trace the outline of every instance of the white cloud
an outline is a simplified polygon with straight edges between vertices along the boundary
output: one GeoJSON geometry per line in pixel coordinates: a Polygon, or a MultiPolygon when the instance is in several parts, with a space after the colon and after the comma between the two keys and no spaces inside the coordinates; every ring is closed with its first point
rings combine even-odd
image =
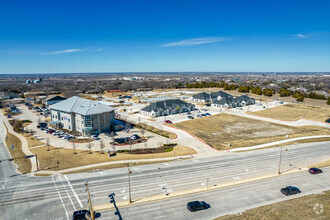
{"type": "Polygon", "coordinates": [[[310,37],[308,35],[300,34],[295,34],[293,35],[297,38],[303,38],[304,39],[310,37]]]}
{"type": "Polygon", "coordinates": [[[71,53],[78,52],[86,51],[89,49],[65,49],[67,50],[55,51],[43,53],[46,55],[50,55],[59,54],[71,53]]]}
{"type": "Polygon", "coordinates": [[[89,48],[77,49],[69,49],[57,51],[55,51],[43,53],[45,55],[51,55],[60,54],[73,53],[78,52],[91,51],[100,52],[104,50],[104,48],[102,47],[98,48],[88,47],[89,48]]]}
{"type": "Polygon", "coordinates": [[[230,40],[229,38],[221,37],[203,37],[205,38],[200,38],[188,39],[176,42],[173,42],[161,45],[161,46],[165,47],[180,46],[191,46],[203,44],[213,43],[223,41],[230,40]]]}

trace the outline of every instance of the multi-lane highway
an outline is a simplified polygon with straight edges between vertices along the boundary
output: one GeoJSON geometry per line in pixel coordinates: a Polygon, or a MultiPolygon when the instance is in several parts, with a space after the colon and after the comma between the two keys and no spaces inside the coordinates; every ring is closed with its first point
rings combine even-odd
{"type": "MultiPolygon", "coordinates": [[[[71,217],[73,211],[82,207],[87,207],[87,196],[84,183],[88,179],[94,205],[109,204],[109,194],[114,193],[116,202],[128,200],[128,183],[127,168],[120,168],[105,171],[48,177],[27,177],[23,175],[15,177],[21,180],[18,185],[5,185],[0,190],[0,211],[2,215],[0,219],[67,219],[71,217]]],[[[279,157],[280,153],[279,148],[271,148],[241,153],[229,153],[214,157],[187,160],[132,167],[131,182],[132,197],[133,201],[152,196],[186,190],[228,183],[235,183],[252,178],[278,173],[279,157]]],[[[284,174],[330,158],[329,142],[294,145],[289,146],[287,152],[284,147],[282,159],[281,172],[284,174]]],[[[206,199],[210,196],[211,205],[215,208],[218,202],[224,203],[224,199],[220,201],[212,197],[227,195],[226,210],[238,211],[244,200],[250,200],[252,204],[254,199],[250,199],[250,191],[258,183],[248,184],[214,191],[195,195],[206,199]],[[242,196],[242,201],[236,201],[241,193],[247,196],[242,196]],[[237,204],[231,209],[227,208],[233,203],[237,204]]],[[[161,213],[169,220],[177,214],[171,211],[157,211],[158,208],[163,209],[163,202],[155,202],[155,203],[130,207],[121,209],[121,213],[124,219],[136,219],[138,215],[145,219],[151,219],[161,213]],[[149,211],[143,208],[152,207],[149,211]],[[137,207],[145,207],[140,209],[137,207]]],[[[279,186],[287,184],[294,185],[300,183],[301,174],[292,174],[284,177],[269,179],[266,183],[270,186],[274,183],[274,193],[278,193],[279,186]]],[[[172,206],[186,206],[186,201],[196,198],[188,196],[164,201],[164,205],[168,210],[172,206]]],[[[222,214],[210,208],[210,215],[206,214],[201,219],[206,219],[222,214]]],[[[116,219],[110,211],[102,213],[101,219],[116,219]]],[[[269,193],[265,193],[266,201],[273,202],[279,197],[268,197],[269,193]]],[[[321,182],[326,180],[320,179],[320,190],[329,185],[321,182]]],[[[330,178],[326,172],[316,178],[330,178]]],[[[181,215],[186,215],[182,208],[177,208],[181,215]]],[[[4,181],[8,181],[13,177],[5,177],[4,181]]]]}

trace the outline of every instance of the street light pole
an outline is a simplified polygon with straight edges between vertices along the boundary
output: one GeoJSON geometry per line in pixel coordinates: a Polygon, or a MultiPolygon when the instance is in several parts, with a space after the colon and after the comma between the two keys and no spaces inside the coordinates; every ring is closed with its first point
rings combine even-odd
{"type": "Polygon", "coordinates": [[[131,193],[130,178],[131,170],[129,168],[129,164],[127,164],[128,172],[128,177],[129,191],[129,202],[132,203],[131,197],[131,193]]]}
{"type": "Polygon", "coordinates": [[[282,157],[282,147],[280,147],[281,149],[280,154],[279,167],[278,174],[281,174],[280,169],[282,157]]]}

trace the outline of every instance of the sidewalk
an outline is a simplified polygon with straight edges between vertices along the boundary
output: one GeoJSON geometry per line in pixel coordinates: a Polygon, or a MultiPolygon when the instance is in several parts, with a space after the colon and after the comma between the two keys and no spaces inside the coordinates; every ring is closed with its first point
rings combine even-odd
{"type": "MultiPolygon", "coordinates": [[[[1,110],[0,112],[0,118],[1,118],[3,122],[6,126],[8,130],[8,132],[12,133],[14,135],[19,138],[22,144],[22,151],[27,155],[35,155],[29,150],[28,143],[25,137],[21,135],[14,131],[12,127],[7,119],[3,114],[1,110]]],[[[37,170],[37,166],[35,157],[34,157],[30,158],[30,159],[32,167],[31,168],[31,172],[37,170]]]]}
{"type": "Polygon", "coordinates": [[[246,151],[250,150],[263,148],[272,146],[285,143],[301,140],[312,139],[317,138],[321,138],[330,137],[330,135],[321,135],[317,136],[312,136],[300,137],[283,140],[269,143],[258,145],[249,147],[235,148],[227,151],[232,152],[237,152],[246,151]]]}
{"type": "Polygon", "coordinates": [[[186,156],[181,156],[162,158],[147,159],[131,160],[115,161],[99,163],[76,167],[62,170],[56,171],[39,171],[36,173],[41,174],[58,174],[80,170],[88,168],[91,168],[101,166],[116,164],[132,163],[147,162],[152,162],[172,160],[177,160],[181,158],[184,159],[188,158],[192,158],[195,156],[189,155],[184,155],[186,156]]]}

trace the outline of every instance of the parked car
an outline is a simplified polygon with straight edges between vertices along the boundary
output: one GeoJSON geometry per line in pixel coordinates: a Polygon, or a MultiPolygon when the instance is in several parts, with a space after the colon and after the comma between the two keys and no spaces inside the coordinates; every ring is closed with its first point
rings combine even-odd
{"type": "Polygon", "coordinates": [[[203,117],[207,116],[203,113],[203,114],[200,115],[203,117]]]}
{"type": "Polygon", "coordinates": [[[194,117],[189,115],[188,118],[189,119],[194,119],[194,117]]]}
{"type": "Polygon", "coordinates": [[[196,116],[197,118],[201,118],[203,117],[199,114],[197,114],[196,116]]]}
{"type": "Polygon", "coordinates": [[[310,168],[309,171],[310,174],[316,174],[323,173],[323,171],[321,169],[317,168],[310,168]]]}
{"type": "Polygon", "coordinates": [[[208,113],[205,113],[206,116],[210,116],[212,114],[208,113]]]}
{"type": "Polygon", "coordinates": [[[296,187],[290,186],[285,187],[287,188],[282,188],[281,191],[284,195],[289,196],[289,195],[301,193],[301,191],[296,187]]]}
{"type": "Polygon", "coordinates": [[[210,207],[206,202],[202,201],[191,201],[193,202],[189,202],[187,205],[187,209],[192,212],[194,212],[200,210],[208,209],[210,207]]]}
{"type": "Polygon", "coordinates": [[[51,130],[48,132],[46,133],[52,134],[56,131],[55,130],[51,130]]]}
{"type": "Polygon", "coordinates": [[[41,127],[40,130],[46,130],[48,128],[46,127],[41,127]]]}
{"type": "Polygon", "coordinates": [[[74,139],[74,137],[72,136],[70,136],[66,138],[67,141],[68,139],[68,141],[72,139],[74,139]]]}
{"type": "Polygon", "coordinates": [[[47,123],[46,122],[42,122],[38,124],[37,127],[37,128],[46,127],[47,127],[47,123]]]}
{"type": "Polygon", "coordinates": [[[129,138],[133,140],[137,140],[142,138],[138,135],[135,134],[129,137],[129,138]]]}
{"type": "Polygon", "coordinates": [[[168,124],[173,124],[172,121],[169,120],[165,120],[165,123],[168,124]]]}
{"type": "Polygon", "coordinates": [[[96,135],[91,135],[91,138],[95,140],[100,140],[102,138],[100,138],[96,135]]]}

